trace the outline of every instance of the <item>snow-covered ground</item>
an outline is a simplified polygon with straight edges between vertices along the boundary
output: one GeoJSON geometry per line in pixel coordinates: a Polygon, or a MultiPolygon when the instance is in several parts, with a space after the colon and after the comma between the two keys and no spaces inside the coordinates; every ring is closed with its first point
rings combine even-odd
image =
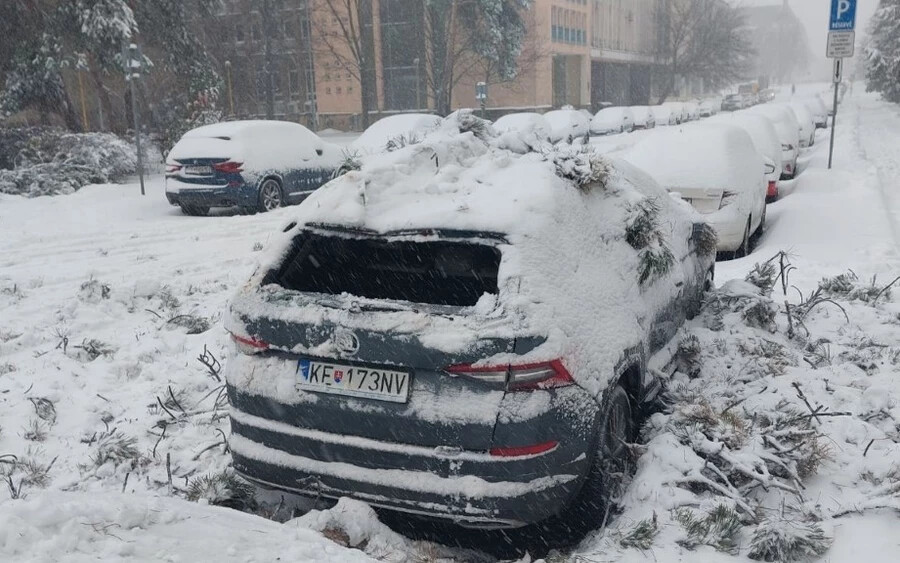
{"type": "MultiPolygon", "coordinates": [[[[227,300],[250,275],[269,240],[295,213],[291,208],[252,217],[225,212],[209,217],[187,217],[166,203],[162,178],[152,177],[142,198],[136,184],[89,186],[72,195],[29,199],[0,195],[0,478],[0,561],[158,560],[291,561],[426,560],[447,556],[470,561],[474,554],[408,540],[379,524],[364,504],[343,501],[334,509],[293,519],[288,507],[254,506],[228,477],[227,418],[219,372],[229,343],[220,321],[227,300]],[[226,499],[259,516],[208,505],[226,499]],[[363,550],[347,550],[331,540],[363,550]]],[[[877,505],[899,507],[900,446],[894,421],[900,421],[896,359],[900,359],[900,307],[885,293],[874,306],[843,294],[832,296],[847,311],[848,323],[839,308],[824,302],[803,319],[810,333],[809,349],[788,338],[780,285],[772,294],[777,312],[771,327],[746,326],[740,308],[721,312],[722,327],[708,313],[690,327],[702,346],[697,377],[681,383],[707,388],[712,406],[721,413],[735,400],[747,420],[782,399],[805,410],[792,384],[798,383],[812,404],[851,414],[824,418],[816,427],[831,452],[803,484],[802,499],[773,485],[757,495],[767,514],[804,512],[834,541],[821,561],[900,561],[900,542],[892,532],[900,522],[893,510],[871,509],[859,514],[842,512],[877,505]],[[719,390],[716,376],[730,384],[719,390]],[[754,366],[781,366],[772,372],[754,366]]],[[[863,94],[859,84],[839,112],[834,170],[827,171],[828,130],[818,130],[816,145],[802,155],[799,179],[782,184],[782,199],[769,207],[767,232],[750,258],[717,264],[717,283],[744,277],[754,264],[785,250],[791,254],[791,304],[815,289],[822,278],[853,271],[858,279],[853,288],[883,287],[900,273],[900,109],[863,94]]],[[[593,535],[559,559],[581,561],[746,561],[753,525],[736,534],[737,556],[702,545],[691,550],[669,509],[682,500],[700,511],[709,507],[702,491],[688,492],[672,483],[673,471],[693,469],[672,459],[689,451],[670,431],[679,413],[657,416],[648,428],[636,478],[625,499],[625,511],[606,532],[593,535]],[[621,539],[656,511],[659,529],[647,548],[623,547],[621,539]]],[[[646,133],[604,138],[597,143],[622,144],[646,133]]]]}

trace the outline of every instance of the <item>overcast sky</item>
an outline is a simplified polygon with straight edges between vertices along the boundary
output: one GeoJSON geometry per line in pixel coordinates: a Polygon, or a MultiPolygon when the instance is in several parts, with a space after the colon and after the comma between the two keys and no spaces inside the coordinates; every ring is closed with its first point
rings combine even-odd
{"type": "MultiPolygon", "coordinates": [[[[810,43],[814,66],[811,70],[816,78],[827,77],[830,72],[831,63],[825,56],[828,22],[831,0],[788,0],[789,4],[792,9],[805,24],[810,43]]],[[[877,7],[879,0],[858,0],[856,29],[858,45],[864,36],[868,21],[877,7]]],[[[762,5],[781,4],[782,0],[738,0],[738,5],[762,5]]],[[[856,61],[860,59],[861,54],[857,48],[856,61]]]]}

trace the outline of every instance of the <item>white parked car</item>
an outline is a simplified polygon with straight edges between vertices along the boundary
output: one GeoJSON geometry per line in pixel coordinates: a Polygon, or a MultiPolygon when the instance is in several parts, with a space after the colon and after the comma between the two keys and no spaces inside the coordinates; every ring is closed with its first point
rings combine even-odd
{"type": "Polygon", "coordinates": [[[761,234],[764,226],[766,210],[765,196],[766,192],[765,163],[747,132],[737,126],[716,122],[663,130],[650,135],[624,154],[624,159],[649,173],[653,178],[671,193],[676,194],[689,203],[714,227],[718,235],[718,250],[741,258],[750,252],[754,235],[761,234]]]}
{"type": "Polygon", "coordinates": [[[799,127],[799,137],[801,149],[815,144],[815,119],[805,103],[799,102],[792,102],[788,105],[794,113],[797,119],[799,127]]]}
{"type": "Polygon", "coordinates": [[[651,129],[656,127],[656,118],[653,109],[647,106],[634,106],[630,108],[634,118],[634,129],[651,129]]]}
{"type": "Polygon", "coordinates": [[[764,158],[766,162],[766,169],[767,189],[766,198],[767,202],[774,201],[778,198],[778,182],[782,168],[782,151],[777,131],[771,121],[766,117],[745,112],[734,112],[715,117],[715,121],[738,126],[745,130],[750,136],[757,150],[764,158]]]}
{"type": "Polygon", "coordinates": [[[781,179],[793,179],[797,172],[797,163],[800,149],[799,126],[795,113],[785,106],[780,104],[762,104],[746,110],[751,113],[767,117],[773,124],[778,134],[782,149],[782,170],[781,179]]]}
{"type": "Polygon", "coordinates": [[[822,99],[817,95],[802,100],[813,116],[816,128],[827,128],[828,113],[829,113],[826,105],[822,99]]]}
{"type": "Polygon", "coordinates": [[[603,135],[619,133],[630,132],[634,129],[634,115],[629,107],[614,106],[601,109],[591,120],[590,129],[592,135],[603,135]]]}
{"type": "Polygon", "coordinates": [[[722,98],[710,98],[701,101],[698,105],[698,112],[700,117],[710,117],[718,114],[722,103],[722,98]]]}
{"type": "Polygon", "coordinates": [[[549,141],[551,134],[551,126],[542,114],[534,112],[519,112],[501,116],[494,124],[494,129],[499,133],[506,133],[515,132],[527,135],[532,134],[538,139],[542,141],[549,141]]]}
{"type": "Polygon", "coordinates": [[[406,113],[389,116],[380,119],[371,125],[351,144],[352,148],[366,154],[375,154],[385,151],[389,142],[399,140],[401,136],[407,141],[420,139],[427,133],[435,128],[440,123],[442,118],[433,114],[415,113],[406,113]]]}
{"type": "Polygon", "coordinates": [[[694,102],[684,102],[684,108],[685,112],[689,121],[694,121],[700,119],[700,114],[699,105],[694,102]]]}
{"type": "Polygon", "coordinates": [[[590,120],[581,111],[572,109],[551,110],[543,115],[551,127],[550,138],[553,143],[563,141],[570,142],[588,135],[590,130],[590,120]]]}
{"type": "Polygon", "coordinates": [[[166,159],[166,197],[170,204],[179,206],[186,215],[206,215],[211,207],[239,207],[247,212],[269,211],[290,203],[298,203],[330,179],[342,160],[342,149],[336,145],[326,142],[301,124],[286,121],[246,120],[226,122],[203,126],[187,132],[172,148],[166,159]]]}
{"type": "Polygon", "coordinates": [[[671,105],[662,104],[651,107],[651,110],[655,116],[657,125],[666,126],[673,126],[680,123],[680,110],[676,111],[671,105]]]}
{"type": "Polygon", "coordinates": [[[677,123],[680,124],[688,121],[688,115],[686,111],[683,103],[679,102],[664,102],[663,106],[670,108],[675,115],[677,119],[677,123]]]}

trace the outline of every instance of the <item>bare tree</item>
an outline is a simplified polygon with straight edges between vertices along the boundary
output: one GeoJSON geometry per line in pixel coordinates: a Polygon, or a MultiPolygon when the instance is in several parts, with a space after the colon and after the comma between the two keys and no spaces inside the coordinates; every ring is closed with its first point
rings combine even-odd
{"type": "Polygon", "coordinates": [[[360,85],[362,122],[363,129],[369,126],[369,113],[377,108],[377,100],[372,0],[310,0],[312,11],[310,19],[312,31],[315,37],[314,44],[318,45],[316,56],[326,60],[332,60],[342,70],[350,74],[360,85]]]}
{"type": "Polygon", "coordinates": [[[657,55],[664,86],[659,99],[660,104],[674,92],[677,77],[704,79],[708,85],[717,86],[742,78],[748,70],[753,49],[748,37],[743,14],[739,8],[732,6],[721,0],[662,0],[658,6],[656,16],[658,38],[657,55]]]}

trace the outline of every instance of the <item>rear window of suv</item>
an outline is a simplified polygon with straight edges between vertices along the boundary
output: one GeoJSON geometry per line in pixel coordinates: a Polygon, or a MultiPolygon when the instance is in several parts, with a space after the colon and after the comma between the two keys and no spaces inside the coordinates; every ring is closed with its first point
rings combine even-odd
{"type": "Polygon", "coordinates": [[[266,283],[275,283],[289,290],[337,295],[345,293],[364,298],[405,301],[428,304],[454,306],[473,306],[485,293],[498,294],[497,277],[502,253],[495,246],[474,240],[443,240],[422,242],[399,239],[369,238],[352,238],[305,232],[296,236],[283,266],[269,274],[266,283]]]}

